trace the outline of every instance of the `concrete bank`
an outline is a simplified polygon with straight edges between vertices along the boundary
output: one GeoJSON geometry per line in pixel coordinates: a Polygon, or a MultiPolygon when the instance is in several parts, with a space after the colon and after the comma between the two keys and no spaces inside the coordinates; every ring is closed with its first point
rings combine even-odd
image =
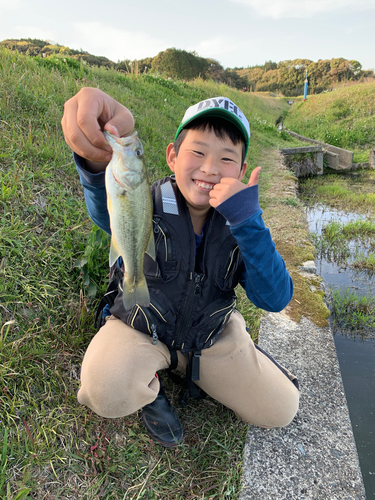
{"type": "Polygon", "coordinates": [[[280,429],[262,429],[251,425],[248,433],[244,453],[244,468],[240,500],[301,500],[305,499],[324,500],[361,500],[366,498],[352,429],[332,333],[329,327],[319,328],[304,317],[298,325],[281,314],[268,313],[261,322],[259,345],[271,354],[281,363],[298,377],[301,391],[300,408],[296,417],[288,427],[280,429]]]}
{"type": "Polygon", "coordinates": [[[337,170],[349,170],[352,168],[353,162],[354,153],[353,152],[318,141],[302,136],[294,132],[287,130],[287,131],[291,136],[296,138],[301,141],[307,142],[318,146],[322,146],[328,154],[327,158],[330,168],[337,170]]]}

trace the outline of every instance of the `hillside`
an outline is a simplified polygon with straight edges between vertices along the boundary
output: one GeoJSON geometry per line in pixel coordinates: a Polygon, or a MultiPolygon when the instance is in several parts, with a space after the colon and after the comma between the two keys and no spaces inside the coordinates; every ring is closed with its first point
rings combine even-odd
{"type": "Polygon", "coordinates": [[[137,75],[143,73],[159,75],[169,78],[190,81],[196,78],[211,79],[217,83],[223,83],[237,89],[245,91],[267,91],[289,96],[303,95],[304,82],[307,69],[309,82],[308,92],[319,93],[325,90],[330,90],[342,82],[362,81],[366,77],[374,77],[374,72],[370,70],[364,70],[360,62],[355,60],[347,60],[343,58],[334,58],[330,60],[320,60],[316,62],[306,59],[285,60],[278,63],[269,60],[263,65],[249,66],[245,68],[224,68],[219,62],[211,58],[204,58],[195,53],[175,48],[168,48],[155,56],[133,61],[126,59],[116,63],[104,57],[92,55],[85,51],[77,51],[64,46],[37,39],[21,39],[17,40],[3,40],[0,45],[5,47],[31,56],[56,59],[57,58],[70,59],[83,62],[90,65],[102,66],[137,75]]]}
{"type": "Polygon", "coordinates": [[[375,148],[375,82],[370,82],[339,88],[333,92],[316,95],[310,95],[306,101],[292,106],[284,122],[286,127],[304,136],[336,146],[355,151],[354,162],[367,162],[369,157],[369,150],[375,148]]]}
{"type": "Polygon", "coordinates": [[[326,90],[330,90],[345,82],[358,82],[367,77],[375,77],[372,70],[363,70],[360,62],[353,60],[349,61],[343,58],[334,58],[329,60],[320,60],[316,62],[306,59],[285,60],[278,63],[269,61],[263,65],[245,68],[234,68],[241,77],[247,79],[248,84],[253,90],[260,91],[269,91],[278,92],[288,96],[294,96],[303,95],[306,70],[308,74],[308,94],[312,93],[317,94],[326,90]]]}

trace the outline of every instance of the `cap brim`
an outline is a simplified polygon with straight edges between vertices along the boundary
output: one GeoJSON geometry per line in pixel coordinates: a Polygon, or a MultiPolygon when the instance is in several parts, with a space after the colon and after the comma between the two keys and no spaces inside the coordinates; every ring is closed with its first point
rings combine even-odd
{"type": "Polygon", "coordinates": [[[246,146],[245,151],[245,157],[248,150],[250,137],[246,128],[240,119],[236,117],[233,113],[222,108],[209,108],[201,111],[192,117],[182,122],[181,123],[176,133],[175,137],[175,141],[181,132],[186,126],[188,124],[195,120],[200,118],[203,116],[210,116],[217,117],[225,119],[230,122],[238,128],[242,135],[246,146]]]}

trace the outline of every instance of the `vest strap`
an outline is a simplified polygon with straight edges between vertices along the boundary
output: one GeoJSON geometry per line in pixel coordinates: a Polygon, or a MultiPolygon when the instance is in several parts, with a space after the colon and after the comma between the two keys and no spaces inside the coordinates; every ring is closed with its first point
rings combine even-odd
{"type": "Polygon", "coordinates": [[[178,364],[178,359],[177,352],[176,350],[169,347],[170,354],[171,358],[171,362],[169,367],[167,371],[170,372],[176,369],[178,364]]]}
{"type": "Polygon", "coordinates": [[[187,361],[186,378],[185,378],[188,390],[185,393],[180,403],[186,406],[189,395],[196,400],[204,399],[207,395],[204,391],[199,389],[194,383],[193,380],[199,380],[199,361],[201,351],[193,351],[191,356],[189,356],[189,353],[186,353],[187,361]],[[194,376],[198,378],[193,379],[192,375],[194,369],[194,376]]]}
{"type": "Polygon", "coordinates": [[[169,214],[175,215],[179,215],[179,211],[175,194],[172,185],[169,180],[160,186],[162,196],[162,200],[163,212],[169,214]]]}

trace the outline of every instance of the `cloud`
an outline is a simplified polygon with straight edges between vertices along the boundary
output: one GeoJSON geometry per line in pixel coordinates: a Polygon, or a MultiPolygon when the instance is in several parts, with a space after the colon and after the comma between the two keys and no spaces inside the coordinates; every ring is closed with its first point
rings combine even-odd
{"type": "MultiPolygon", "coordinates": [[[[75,39],[77,39],[74,43],[75,47],[82,47],[86,50],[96,55],[100,55],[105,54],[107,57],[115,62],[126,59],[139,59],[153,56],[169,47],[168,43],[164,40],[156,38],[147,33],[139,31],[126,31],[98,22],[84,22],[80,23],[74,23],[73,27],[76,33],[75,39]]],[[[71,42],[66,44],[73,48],[71,42]]]]}
{"type": "Polygon", "coordinates": [[[211,39],[202,40],[196,44],[187,46],[186,49],[188,51],[194,51],[202,57],[212,58],[220,60],[221,56],[237,51],[243,48],[243,43],[241,43],[229,38],[219,36],[211,39]]]}
{"type": "Polygon", "coordinates": [[[21,5],[20,0],[0,0],[0,13],[10,11],[15,11],[20,9],[21,5]]]}
{"type": "Polygon", "coordinates": [[[276,19],[283,18],[303,18],[310,17],[316,14],[325,13],[336,11],[346,11],[371,10],[375,9],[375,4],[374,0],[229,0],[233,2],[244,4],[254,9],[260,15],[276,19]]]}

